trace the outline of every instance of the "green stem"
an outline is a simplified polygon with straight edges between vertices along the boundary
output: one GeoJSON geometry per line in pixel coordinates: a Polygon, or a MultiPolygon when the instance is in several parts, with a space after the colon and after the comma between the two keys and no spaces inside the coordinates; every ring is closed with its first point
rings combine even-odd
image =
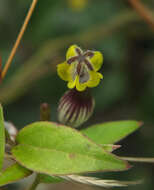
{"type": "Polygon", "coordinates": [[[12,141],[10,137],[10,135],[6,129],[5,127],[5,133],[6,141],[10,146],[14,146],[15,144],[16,143],[12,141]]]}
{"type": "Polygon", "coordinates": [[[149,158],[135,157],[121,157],[122,159],[127,161],[134,162],[139,162],[150,163],[154,163],[154,158],[149,158]]]}
{"type": "Polygon", "coordinates": [[[6,153],[5,154],[5,158],[8,159],[12,159],[13,161],[13,156],[6,153]]]}
{"type": "Polygon", "coordinates": [[[35,179],[31,186],[26,190],[36,190],[37,187],[40,183],[39,177],[38,174],[37,174],[35,179]]]}

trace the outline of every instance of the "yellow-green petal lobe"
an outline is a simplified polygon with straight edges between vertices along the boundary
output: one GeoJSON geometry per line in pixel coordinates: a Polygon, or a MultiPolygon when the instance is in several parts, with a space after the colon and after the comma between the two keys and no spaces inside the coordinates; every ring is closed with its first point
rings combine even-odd
{"type": "Polygon", "coordinates": [[[72,80],[69,81],[67,85],[68,87],[68,88],[72,89],[76,86],[77,76],[76,77],[74,81],[72,80]]]}
{"type": "Polygon", "coordinates": [[[79,81],[79,77],[77,75],[76,85],[76,89],[79,91],[84,91],[85,90],[87,86],[86,83],[80,83],[79,81]]]}
{"type": "Polygon", "coordinates": [[[102,53],[98,51],[94,51],[94,55],[91,59],[90,57],[90,62],[91,62],[95,71],[98,71],[101,67],[103,63],[103,57],[102,53]]]}
{"type": "Polygon", "coordinates": [[[65,81],[69,81],[70,76],[69,75],[69,69],[70,65],[68,64],[66,63],[68,62],[63,62],[65,63],[58,64],[57,67],[57,72],[60,78],[65,81]]]}
{"type": "Polygon", "coordinates": [[[76,51],[76,48],[80,49],[82,53],[82,51],[77,45],[73,45],[69,47],[66,54],[66,60],[70,59],[70,58],[78,55],[76,51]]]}
{"type": "Polygon", "coordinates": [[[103,75],[100,73],[94,71],[90,71],[90,80],[86,82],[88,83],[86,83],[88,87],[93,88],[91,87],[95,87],[99,84],[101,79],[103,79],[103,75]]]}

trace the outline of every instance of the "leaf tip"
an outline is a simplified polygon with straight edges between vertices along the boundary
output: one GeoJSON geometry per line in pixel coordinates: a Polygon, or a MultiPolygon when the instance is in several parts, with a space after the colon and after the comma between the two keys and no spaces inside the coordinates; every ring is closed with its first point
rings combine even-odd
{"type": "Polygon", "coordinates": [[[134,166],[130,165],[127,161],[126,166],[127,171],[128,170],[132,168],[134,166]]]}
{"type": "Polygon", "coordinates": [[[139,121],[138,123],[138,127],[140,127],[144,125],[144,122],[143,121],[139,121]]]}
{"type": "Polygon", "coordinates": [[[113,145],[112,147],[112,151],[113,151],[120,148],[122,146],[120,145],[113,145]]]}

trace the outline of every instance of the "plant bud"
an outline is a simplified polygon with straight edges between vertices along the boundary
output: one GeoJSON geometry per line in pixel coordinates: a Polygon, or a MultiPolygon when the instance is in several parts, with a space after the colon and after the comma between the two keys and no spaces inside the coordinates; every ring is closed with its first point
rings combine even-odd
{"type": "Polygon", "coordinates": [[[73,127],[77,127],[79,126],[89,119],[93,112],[95,102],[93,98],[89,92],[89,90],[87,90],[80,92],[75,89],[73,89],[68,91],[61,97],[58,108],[58,118],[60,122],[60,123],[73,127]]]}

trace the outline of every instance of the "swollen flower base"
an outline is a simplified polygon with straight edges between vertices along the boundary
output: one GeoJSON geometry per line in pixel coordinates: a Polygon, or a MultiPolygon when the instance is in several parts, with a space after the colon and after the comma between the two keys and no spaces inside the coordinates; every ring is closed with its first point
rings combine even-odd
{"type": "Polygon", "coordinates": [[[62,123],[72,127],[77,127],[81,125],[83,123],[88,120],[91,115],[92,115],[95,103],[94,99],[93,99],[88,90],[81,92],[79,92],[75,89],[73,89],[68,91],[61,97],[58,108],[58,118],[61,124],[62,123]]]}

